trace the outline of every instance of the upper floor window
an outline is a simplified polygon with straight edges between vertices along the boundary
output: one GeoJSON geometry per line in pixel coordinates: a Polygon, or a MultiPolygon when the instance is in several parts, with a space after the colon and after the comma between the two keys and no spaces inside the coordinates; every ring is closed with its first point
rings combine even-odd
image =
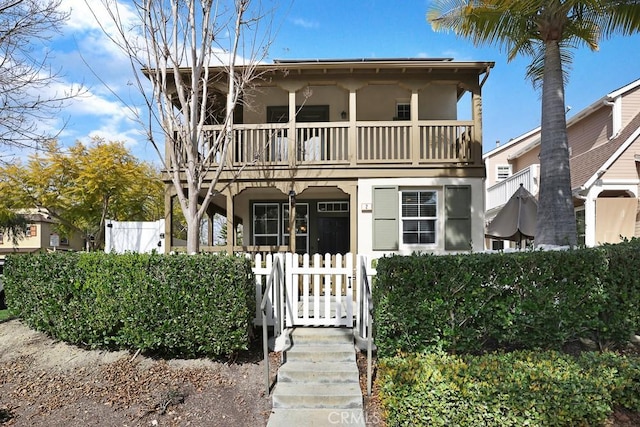
{"type": "Polygon", "coordinates": [[[402,244],[435,244],[437,236],[437,214],[438,210],[437,201],[437,192],[433,190],[426,191],[401,191],[401,198],[402,244]]]}
{"type": "Polygon", "coordinates": [[[411,118],[411,108],[410,103],[402,102],[398,102],[396,105],[396,119],[399,120],[410,120],[411,118]]]}
{"type": "Polygon", "coordinates": [[[497,165],[496,168],[496,181],[501,181],[507,179],[512,173],[512,166],[510,165],[497,165]]]}
{"type": "Polygon", "coordinates": [[[25,230],[25,233],[26,237],[37,237],[37,226],[35,225],[28,225],[25,230]]]}

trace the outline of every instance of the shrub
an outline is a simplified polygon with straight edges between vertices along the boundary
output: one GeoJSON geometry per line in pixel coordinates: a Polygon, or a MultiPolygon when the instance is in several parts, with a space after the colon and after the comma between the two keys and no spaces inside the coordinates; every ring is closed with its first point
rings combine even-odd
{"type": "Polygon", "coordinates": [[[637,385],[632,385],[638,379],[636,370],[631,377],[628,373],[637,368],[638,359],[633,362],[614,354],[601,355],[593,354],[582,359],[552,351],[543,352],[522,351],[505,354],[499,353],[478,356],[464,356],[448,355],[442,352],[404,355],[380,359],[377,380],[380,390],[382,404],[387,416],[387,424],[395,426],[439,426],[462,425],[503,426],[553,426],[600,425],[612,411],[613,404],[628,405],[634,392],[637,400],[637,385]]]}
{"type": "Polygon", "coordinates": [[[379,259],[373,292],[377,347],[381,356],[393,356],[397,351],[418,352],[438,348],[453,352],[479,353],[497,349],[561,349],[564,345],[583,338],[593,339],[603,347],[627,344],[630,333],[640,331],[640,310],[636,309],[640,296],[640,241],[635,239],[629,242],[597,248],[560,251],[534,251],[514,253],[475,254],[441,256],[418,254],[411,256],[392,256],[379,259]]]}
{"type": "Polygon", "coordinates": [[[128,348],[184,357],[207,356],[215,357],[233,353],[248,346],[251,321],[255,310],[254,289],[250,264],[246,258],[223,255],[186,255],[75,253],[51,253],[28,256],[13,256],[8,259],[5,269],[7,296],[11,308],[29,325],[71,343],[100,348],[128,348]]]}

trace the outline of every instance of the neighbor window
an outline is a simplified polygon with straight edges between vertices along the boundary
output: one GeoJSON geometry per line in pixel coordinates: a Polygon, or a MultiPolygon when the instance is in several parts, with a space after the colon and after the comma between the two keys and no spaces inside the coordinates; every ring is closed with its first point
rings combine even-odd
{"type": "Polygon", "coordinates": [[[279,207],[279,203],[255,203],[253,206],[253,231],[254,245],[264,245],[275,246],[279,245],[279,237],[280,233],[279,226],[280,222],[279,207]]]}
{"type": "Polygon", "coordinates": [[[35,225],[30,225],[26,227],[25,232],[26,237],[37,237],[37,226],[35,225]]]}
{"type": "Polygon", "coordinates": [[[427,191],[401,191],[401,214],[402,244],[436,244],[437,216],[438,209],[437,202],[437,193],[434,189],[427,191]]]}

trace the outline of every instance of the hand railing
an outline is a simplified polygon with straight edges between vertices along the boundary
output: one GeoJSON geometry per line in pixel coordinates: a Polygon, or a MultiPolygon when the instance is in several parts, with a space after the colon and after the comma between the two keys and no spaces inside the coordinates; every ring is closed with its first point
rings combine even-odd
{"type": "Polygon", "coordinates": [[[274,339],[278,338],[282,333],[284,328],[284,322],[282,306],[283,292],[284,287],[283,282],[284,277],[281,259],[275,254],[271,271],[268,277],[267,282],[261,301],[260,308],[262,315],[262,324],[263,346],[265,370],[266,395],[269,396],[270,392],[269,352],[268,343],[267,307],[273,287],[273,297],[272,304],[275,303],[274,312],[274,320],[273,324],[274,330],[274,339]]]}
{"type": "Polygon", "coordinates": [[[372,363],[373,341],[373,305],[371,287],[368,276],[365,258],[361,256],[360,261],[360,271],[358,283],[358,294],[360,298],[358,306],[358,313],[359,321],[357,327],[357,334],[364,339],[366,334],[367,346],[367,395],[371,397],[372,389],[372,363]]]}

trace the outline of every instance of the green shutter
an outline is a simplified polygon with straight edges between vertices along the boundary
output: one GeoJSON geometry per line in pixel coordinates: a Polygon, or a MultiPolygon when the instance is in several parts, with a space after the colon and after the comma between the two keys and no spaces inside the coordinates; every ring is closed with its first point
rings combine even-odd
{"type": "Polygon", "coordinates": [[[469,250],[471,246],[471,186],[445,186],[445,250],[469,250]]]}
{"type": "Polygon", "coordinates": [[[373,187],[373,250],[398,250],[399,245],[398,241],[399,231],[398,225],[399,223],[398,214],[399,210],[398,199],[398,187],[373,187]]]}

